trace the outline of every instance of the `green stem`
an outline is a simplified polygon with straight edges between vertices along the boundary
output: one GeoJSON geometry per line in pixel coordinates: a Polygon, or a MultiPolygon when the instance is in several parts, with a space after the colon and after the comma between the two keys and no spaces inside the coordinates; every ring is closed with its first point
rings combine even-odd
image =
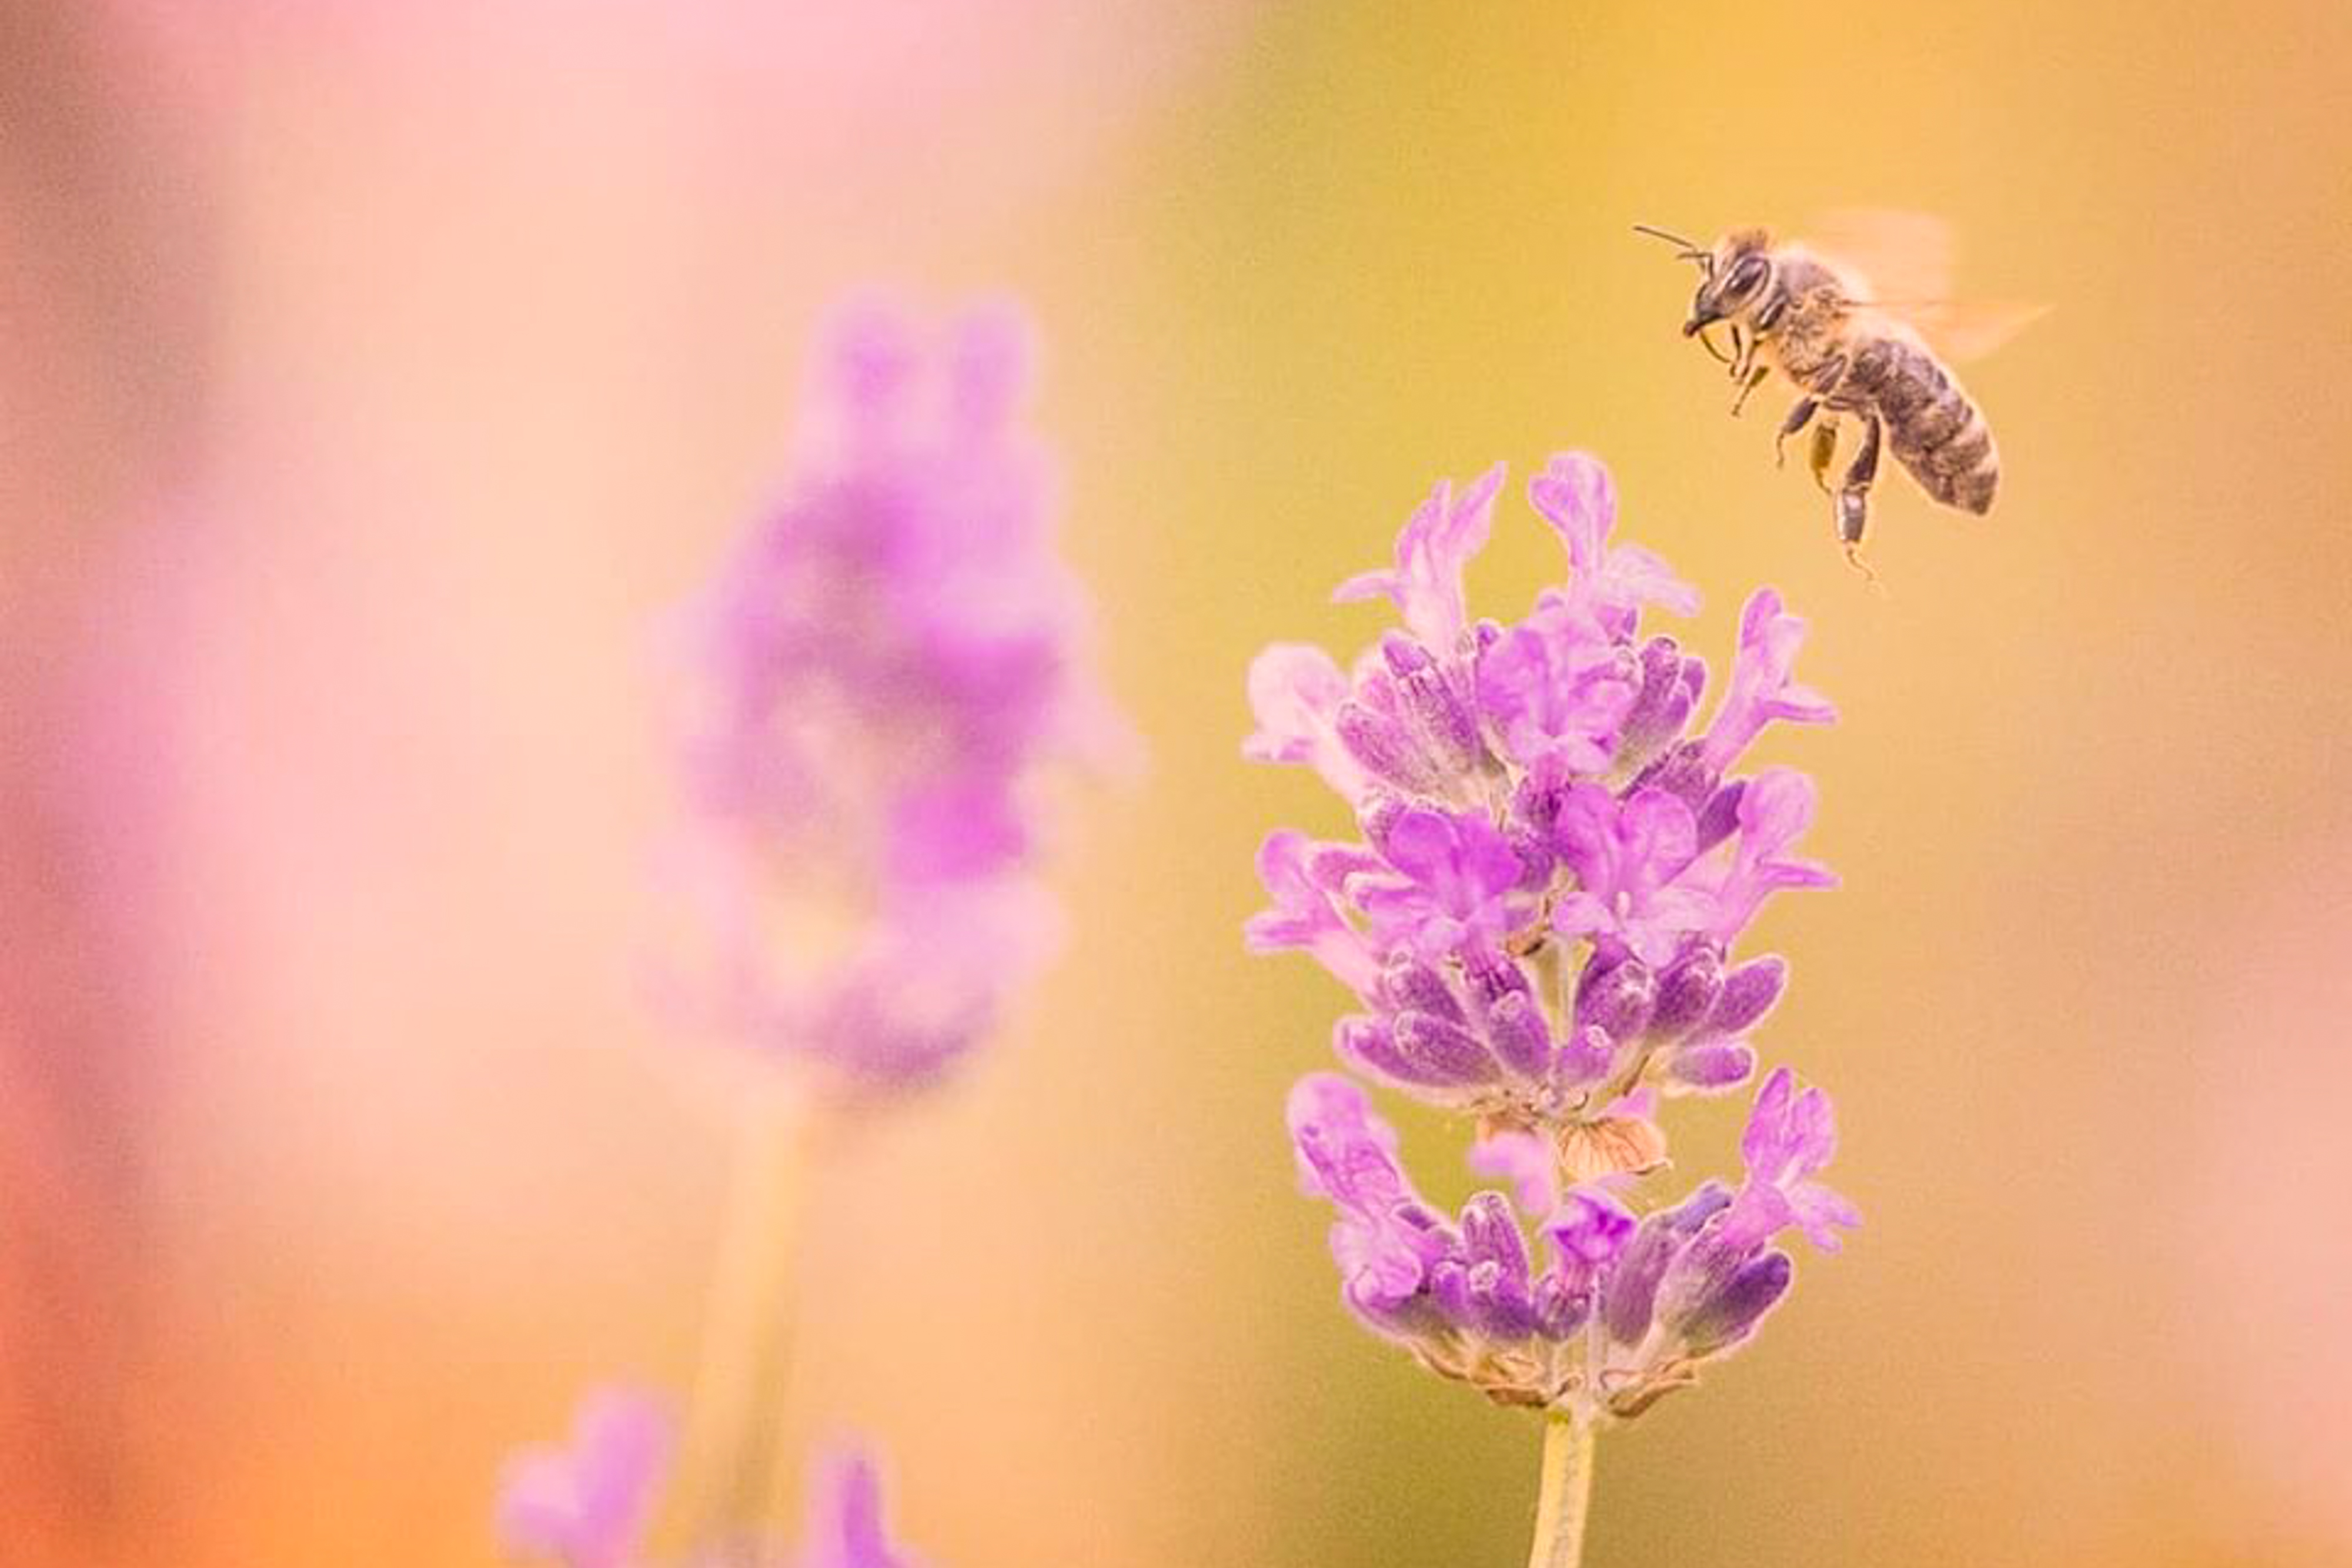
{"type": "Polygon", "coordinates": [[[1594,1439],[1592,1424],[1562,1413],[1547,1413],[1535,1534],[1528,1568],[1580,1568],[1590,1500],[1594,1439]]]}

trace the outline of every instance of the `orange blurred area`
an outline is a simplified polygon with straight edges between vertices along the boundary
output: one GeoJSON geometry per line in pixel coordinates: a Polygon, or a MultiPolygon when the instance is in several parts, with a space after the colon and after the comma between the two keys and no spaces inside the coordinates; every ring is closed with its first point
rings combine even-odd
{"type": "MultiPolygon", "coordinates": [[[[2345,960],[2352,952],[2352,456],[2337,381],[2352,283],[2352,11],[2336,0],[2111,10],[2000,1],[1775,16],[1739,6],[1007,4],[151,5],[0,5],[0,1563],[486,1563],[502,1456],[562,1431],[586,1385],[689,1383],[727,1192],[729,1075],[648,1008],[640,972],[651,850],[674,801],[653,635],[783,470],[812,326],[838,297],[877,283],[934,306],[1009,292],[1034,310],[1046,351],[1037,422],[1063,464],[1063,540],[1101,603],[1106,675],[1152,752],[1141,784],[1081,797],[1056,852],[1073,933],[1065,959],[971,1071],[819,1173],[790,1405],[794,1446],[855,1428],[889,1451],[899,1532],[940,1564],[1514,1563],[1535,1496],[1534,1425],[1425,1376],[1349,1322],[1281,1130],[1286,1085],[1322,1064],[1343,993],[1305,962],[1241,953],[1264,832],[1345,826],[1313,779],[1241,763],[1245,664],[1276,637],[1355,649],[1381,623],[1328,589],[1375,562],[1432,480],[1508,458],[1516,475],[1473,603],[1513,616],[1559,567],[1517,487],[1553,449],[1590,446],[1616,470],[1627,529],[1706,593],[1688,640],[1721,671],[1745,591],[1771,581],[1813,625],[1804,671],[1843,716],[1765,747],[1821,780],[1815,850],[1844,886],[1773,904],[1755,937],[1797,975],[1762,1042],[1838,1095],[1841,1186],[1868,1217],[1747,1354],[1601,1444],[1591,1565],[2352,1564],[2352,1274],[2345,960]],[[1871,593],[1838,556],[1820,496],[1769,458],[1778,398],[1728,421],[1721,371],[1676,334],[1690,280],[1633,222],[1706,235],[1860,204],[1948,216],[1966,289],[2057,308],[1969,379],[2001,438],[2003,496],[1982,522],[1881,485],[1871,593]]],[[[1404,1107],[1408,1148],[1436,1193],[1459,1197],[1462,1129],[1404,1107]]],[[[1736,1109],[1694,1110],[1690,1162],[1728,1151],[1736,1109]]]]}

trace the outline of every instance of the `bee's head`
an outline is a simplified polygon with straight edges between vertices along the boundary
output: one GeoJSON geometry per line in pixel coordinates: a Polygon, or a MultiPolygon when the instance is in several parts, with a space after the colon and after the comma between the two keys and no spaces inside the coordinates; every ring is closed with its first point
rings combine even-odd
{"type": "Polygon", "coordinates": [[[1735,231],[1718,243],[1713,251],[1697,255],[1703,276],[1683,329],[1685,337],[1696,335],[1718,321],[1736,320],[1764,300],[1773,271],[1769,235],[1762,229],[1735,231]]]}

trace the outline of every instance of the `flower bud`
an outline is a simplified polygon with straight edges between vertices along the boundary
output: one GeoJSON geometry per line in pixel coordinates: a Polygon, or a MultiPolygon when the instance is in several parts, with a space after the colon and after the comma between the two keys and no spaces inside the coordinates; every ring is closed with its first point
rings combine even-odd
{"type": "Polygon", "coordinates": [[[1492,1082],[1500,1076],[1499,1065],[1486,1046],[1461,1026],[1426,1012],[1406,1011],[1396,1016],[1391,1028],[1397,1053],[1420,1074],[1418,1081],[1433,1084],[1469,1085],[1492,1082]]]}
{"type": "Polygon", "coordinates": [[[1793,1278],[1793,1260],[1785,1253],[1773,1249],[1738,1268],[1717,1291],[1683,1317],[1677,1327],[1689,1356],[1696,1358],[1725,1351],[1752,1333],[1762,1318],[1785,1294],[1793,1278]]]}
{"type": "Polygon", "coordinates": [[[1412,795],[1442,794],[1444,780],[1401,722],[1352,699],[1339,706],[1333,727],[1344,748],[1355,762],[1382,782],[1412,795]]]}
{"type": "Polygon", "coordinates": [[[1486,759],[1475,716],[1444,671],[1418,643],[1400,634],[1391,634],[1382,643],[1383,655],[1396,679],[1402,711],[1423,744],[1425,758],[1438,772],[1456,776],[1471,772],[1486,759]]]}
{"type": "Polygon", "coordinates": [[[1536,1317],[1529,1287],[1523,1274],[1515,1276],[1504,1264],[1491,1260],[1472,1264],[1467,1278],[1471,1325],[1488,1337],[1508,1341],[1525,1339],[1535,1330],[1536,1317]]]}
{"type": "Polygon", "coordinates": [[[1581,1327],[1591,1312],[1592,1292],[1588,1289],[1571,1287],[1558,1272],[1548,1273],[1538,1284],[1533,1296],[1538,1333],[1551,1340],[1564,1340],[1581,1327]]]}
{"type": "Polygon", "coordinates": [[[1665,1066],[1670,1082],[1700,1092],[1719,1092],[1743,1083],[1752,1073],[1758,1061],[1755,1051],[1743,1041],[1705,1040],[1689,1044],[1675,1051],[1665,1066]]]}
{"type": "Polygon", "coordinates": [[[1648,965],[1630,956],[1604,968],[1598,957],[1589,962],[1579,981],[1575,1017],[1579,1028],[1599,1028],[1616,1040],[1633,1040],[1650,1026],[1658,989],[1648,965]]]}
{"type": "Polygon", "coordinates": [[[1541,1009],[1526,992],[1511,992],[1499,998],[1489,1010],[1486,1020],[1486,1039],[1495,1054],[1521,1077],[1540,1082],[1553,1066],[1552,1041],[1541,1009]]]}
{"type": "Polygon", "coordinates": [[[1367,844],[1377,853],[1385,857],[1390,831],[1410,808],[1392,795],[1375,793],[1367,797],[1358,810],[1358,821],[1367,844]]]}
{"type": "Polygon", "coordinates": [[[1706,1032],[1718,1037],[1745,1034],[1768,1013],[1777,1002],[1787,982],[1787,964],[1778,956],[1768,956],[1739,966],[1726,977],[1721,994],[1705,1023],[1706,1032]]]}
{"type": "Polygon", "coordinates": [[[1611,1273],[1602,1293],[1601,1312],[1610,1337],[1622,1345],[1633,1346],[1647,1335],[1654,1318],[1659,1288],[1670,1265],[1706,1221],[1730,1205],[1731,1194],[1719,1183],[1708,1181],[1675,1207],[1655,1212],[1642,1221],[1611,1273]]]}
{"type": "Polygon", "coordinates": [[[1623,792],[1628,800],[1643,789],[1658,789],[1681,800],[1694,813],[1699,812],[1716,792],[1719,773],[1706,759],[1695,742],[1677,743],[1642,769],[1623,792]]]}
{"type": "Polygon", "coordinates": [[[1618,747],[1620,763],[1641,758],[1680,736],[1696,703],[1706,673],[1703,660],[1684,657],[1673,638],[1660,635],[1650,640],[1640,652],[1638,692],[1622,727],[1618,747]]]}
{"type": "Polygon", "coordinates": [[[1559,1048],[1551,1067],[1554,1084],[1564,1090],[1582,1089],[1606,1079],[1616,1061],[1617,1044],[1608,1031],[1595,1025],[1580,1026],[1559,1048]]]}
{"type": "Polygon", "coordinates": [[[1391,1027],[1386,1021],[1361,1015],[1352,1015],[1340,1019],[1334,1030],[1334,1050],[1342,1061],[1368,1071],[1373,1076],[1397,1082],[1428,1086],[1448,1081],[1432,1079],[1425,1069],[1404,1057],[1398,1048],[1391,1027]]]}
{"type": "Polygon", "coordinates": [[[1381,977],[1380,1000],[1393,1012],[1420,1011],[1460,1024],[1467,1019],[1446,980],[1435,967],[1402,950],[1391,956],[1381,977]]]}
{"type": "Polygon", "coordinates": [[[1647,1023],[1650,1039],[1662,1043],[1681,1040],[1706,1020],[1716,1006],[1723,988],[1722,954],[1713,944],[1697,942],[1671,963],[1658,979],[1655,1005],[1647,1023]]]}

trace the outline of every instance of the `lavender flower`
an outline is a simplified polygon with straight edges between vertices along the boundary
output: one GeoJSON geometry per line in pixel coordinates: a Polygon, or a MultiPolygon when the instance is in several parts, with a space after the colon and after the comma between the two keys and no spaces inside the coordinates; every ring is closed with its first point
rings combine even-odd
{"type": "Polygon", "coordinates": [[[1396,1158],[1396,1137],[1351,1081],[1335,1074],[1311,1074],[1292,1091],[1289,1121],[1305,1188],[1338,1208],[1331,1241],[1347,1305],[1372,1330],[1403,1344],[1430,1369],[1478,1388],[1499,1404],[1631,1416],[1693,1379],[1698,1367],[1739,1347],[1787,1290],[1792,1263],[1769,1243],[1793,1227],[1823,1250],[1837,1249],[1837,1230],[1858,1222],[1850,1205],[1812,1179],[1835,1147],[1826,1099],[1817,1088],[1798,1093],[1785,1068],[1767,1081],[1748,1125],[1747,1178],[1735,1195],[1712,1182],[1640,1219],[1609,1184],[1579,1184],[1563,1193],[1522,1167],[1516,1207],[1502,1192],[1480,1191],[1450,1218],[1418,1195],[1396,1158]],[[1529,1244],[1521,1216],[1533,1222],[1541,1249],[1529,1244]]]}
{"type": "Polygon", "coordinates": [[[884,1524],[879,1471],[874,1458],[861,1450],[847,1448],[832,1456],[811,1488],[805,1541],[795,1568],[920,1568],[919,1560],[892,1542],[884,1524]]]}
{"type": "Polygon", "coordinates": [[[685,986],[691,1007],[728,1030],[821,1066],[849,1088],[900,1089],[932,1078],[989,1030],[1003,1004],[1054,946],[1056,910],[1034,879],[1040,780],[1059,763],[1115,757],[1123,736],[1084,673],[1084,597],[1050,547],[1045,466],[1017,418],[1027,378],[1022,326],[1003,313],[968,317],[935,344],[896,318],[877,311],[845,319],[821,365],[804,465],[692,609],[686,639],[696,698],[682,743],[692,815],[683,851],[693,938],[709,950],[685,986]]]}
{"type": "Polygon", "coordinates": [[[1342,795],[1362,830],[1361,842],[1319,842],[1288,831],[1267,839],[1260,868],[1275,905],[1248,925],[1253,949],[1304,948],[1349,986],[1360,1004],[1333,1032],[1342,1063],[1406,1095],[1479,1119],[1472,1166],[1507,1184],[1446,1215],[1418,1195],[1397,1158],[1394,1135],[1348,1078],[1318,1073],[1293,1091],[1289,1121],[1305,1186],[1338,1209],[1331,1241],[1346,1301],[1360,1319],[1444,1375],[1580,1424],[1634,1414],[1746,1342],[1790,1285],[1792,1260],[1772,1244],[1788,1228],[1831,1250],[1855,1211],[1815,1178],[1835,1146],[1828,1099],[1777,1070],[1756,1095],[1737,1190],[1706,1182],[1673,1204],[1644,1206],[1639,1179],[1666,1163],[1659,1097],[1731,1092],[1757,1071],[1754,1031],[1785,988],[1784,962],[1732,954],[1772,892],[1832,885],[1827,871],[1793,852],[1816,807],[1812,782],[1790,768],[1738,772],[1749,742],[1770,722],[1825,723],[1830,705],[1793,678],[1804,627],[1768,589],[1750,597],[1723,699],[1697,728],[1707,669],[1669,636],[1641,632],[1646,606],[1692,612],[1697,597],[1649,551],[1610,542],[1616,498],[1605,469],[1586,455],[1555,456],[1528,493],[1565,545],[1571,571],[1513,626],[1469,618],[1463,568],[1486,539],[1503,470],[1491,470],[1459,501],[1441,484],[1402,529],[1394,568],[1350,580],[1339,598],[1388,597],[1405,620],[1348,673],[1318,649],[1278,645],[1252,667],[1253,758],[1312,766],[1342,795]]]}
{"type": "Polygon", "coordinates": [[[615,1389],[595,1392],[582,1402],[568,1446],[526,1448],[510,1460],[500,1487],[497,1530],[506,1552],[520,1559],[555,1561],[569,1568],[625,1568],[635,1561],[661,1481],[669,1465],[674,1437],[668,1415],[656,1401],[635,1392],[615,1389]]]}
{"type": "MultiPolygon", "coordinates": [[[[673,1440],[670,1419],[659,1401],[641,1393],[615,1389],[597,1392],[583,1401],[570,1442],[562,1448],[529,1448],[509,1463],[498,1506],[498,1531],[505,1552],[519,1561],[553,1563],[563,1568],[651,1568],[642,1540],[669,1468],[673,1440]]],[[[869,1454],[845,1446],[822,1464],[812,1479],[803,1543],[796,1555],[772,1542],[753,1542],[722,1561],[752,1568],[920,1568],[920,1561],[890,1542],[884,1527],[878,1468],[869,1454]]],[[[691,1568],[718,1568],[714,1560],[698,1559],[691,1568]]]]}

